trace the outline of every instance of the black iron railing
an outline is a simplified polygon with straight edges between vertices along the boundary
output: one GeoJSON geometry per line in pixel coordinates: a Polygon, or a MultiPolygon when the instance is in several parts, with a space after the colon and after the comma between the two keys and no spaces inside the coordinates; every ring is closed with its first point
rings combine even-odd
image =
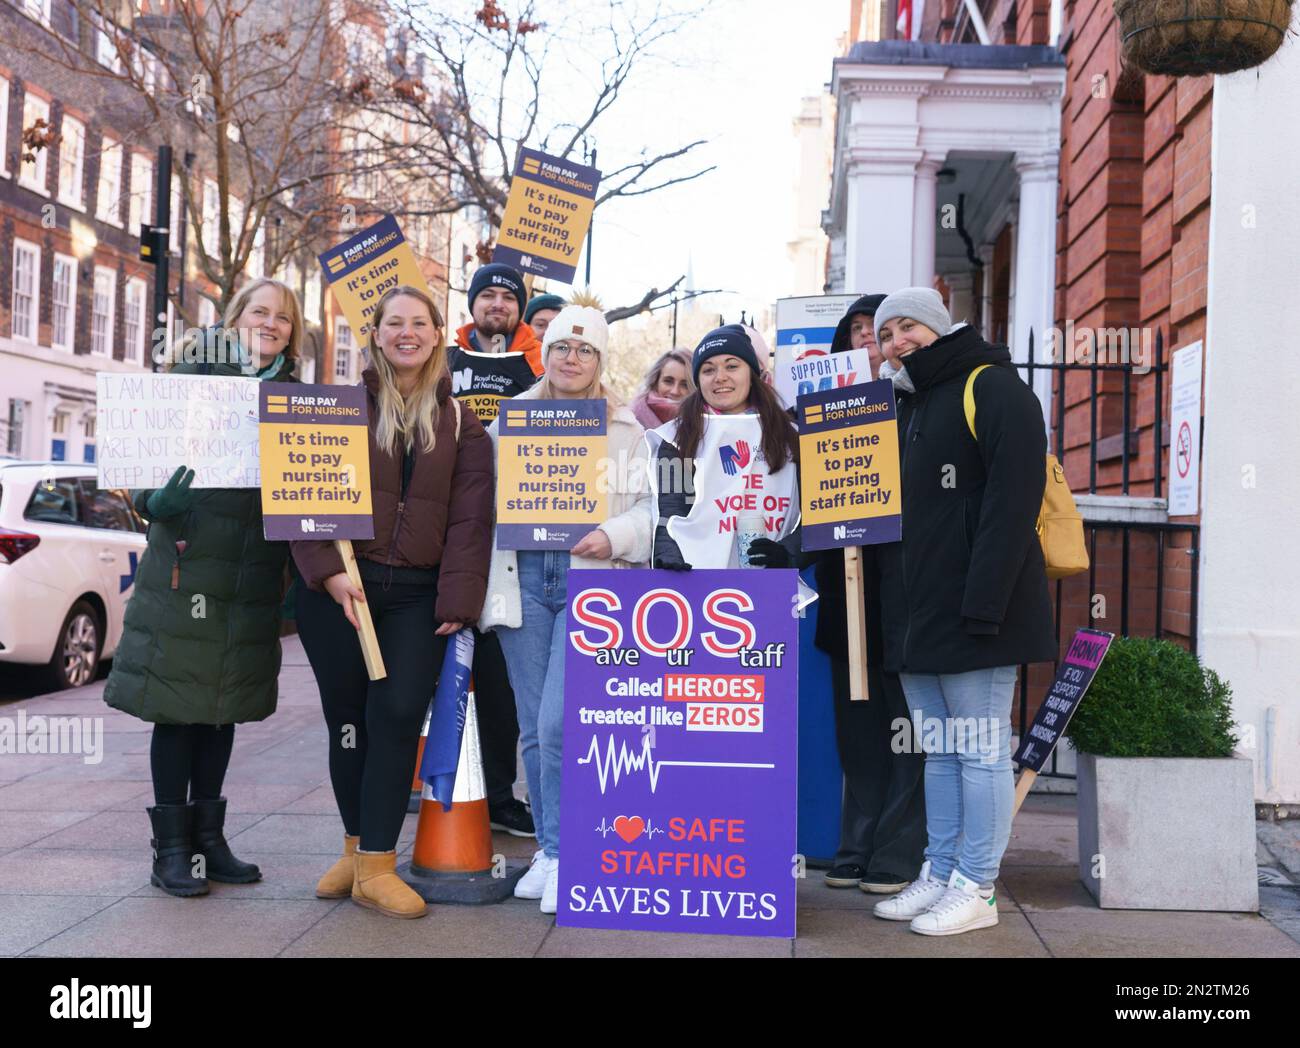
{"type": "MultiPolygon", "coordinates": [[[[1194,524],[1159,522],[1085,520],[1085,535],[1090,557],[1083,624],[1125,635],[1176,635],[1196,652],[1199,573],[1199,527],[1194,524]],[[1165,628],[1167,596],[1166,571],[1169,550],[1183,548],[1189,560],[1187,634],[1165,628]],[[1093,615],[1098,588],[1098,538],[1104,535],[1118,535],[1119,607],[1118,623],[1108,612],[1101,618],[1093,615]],[[1135,541],[1154,544],[1154,572],[1145,577],[1146,586],[1136,586],[1132,564],[1135,541]],[[1139,590],[1153,590],[1151,606],[1134,615],[1134,593],[1139,590]]],[[[1141,432],[1133,429],[1134,412],[1133,363],[1099,363],[1095,339],[1087,361],[1035,360],[1034,333],[1029,334],[1027,361],[1018,366],[1028,385],[1034,389],[1034,374],[1044,371],[1054,375],[1053,431],[1048,441],[1060,462],[1065,464],[1066,381],[1068,374],[1081,372],[1089,374],[1089,465],[1087,494],[1098,493],[1098,462],[1115,457],[1105,452],[1113,438],[1100,435],[1098,412],[1100,376],[1108,372],[1121,373],[1120,494],[1133,495],[1131,469],[1141,432]]],[[[1149,363],[1155,385],[1151,445],[1152,467],[1149,496],[1162,496],[1164,437],[1164,391],[1167,368],[1162,330],[1154,335],[1154,360],[1149,363]]],[[[1020,666],[1017,730],[1022,737],[1032,721],[1030,665],[1020,666]]],[[[1055,581],[1055,614],[1058,645],[1070,638],[1062,636],[1066,608],[1064,597],[1067,587],[1079,585],[1075,579],[1055,581]]],[[[1041,775],[1071,780],[1075,776],[1059,771],[1059,746],[1041,775]]]]}

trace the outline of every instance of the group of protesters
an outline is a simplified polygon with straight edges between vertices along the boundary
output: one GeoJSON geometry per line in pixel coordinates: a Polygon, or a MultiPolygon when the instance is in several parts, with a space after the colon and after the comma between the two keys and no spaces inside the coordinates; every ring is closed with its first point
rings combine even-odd
{"type": "MultiPolygon", "coordinates": [[[[478,269],[467,292],[471,321],[449,339],[438,305],[422,290],[403,285],[382,295],[369,321],[366,371],[374,539],[353,541],[361,585],[354,585],[333,542],[265,540],[258,490],[191,489],[193,473],[180,468],[165,487],[133,495],[150,532],[105,699],[151,723],[153,884],[174,896],[204,895],[211,881],[246,885],[262,878],[257,866],[234,856],[225,837],[224,781],[238,723],[264,719],[276,710],[282,616],[290,605],[319,689],[329,737],[329,773],[344,832],[341,857],[319,878],[317,897],[345,898],[392,917],[422,917],[427,904],[396,872],[396,855],[422,726],[449,637],[468,626],[475,631],[473,675],[491,825],[539,845],[514,894],[555,914],[558,903],[568,572],[594,568],[815,568],[817,645],[830,659],[836,738],[844,779],[840,844],[824,884],[881,896],[873,913],[928,935],[955,934],[998,923],[994,882],[1008,840],[1013,803],[1010,709],[1018,664],[1053,658],[1055,643],[1035,520],[1043,493],[1046,441],[1038,402],[1012,366],[1009,353],[950,316],[938,291],[910,287],[857,300],[838,325],[831,351],[867,350],[874,376],[892,381],[898,404],[903,540],[864,549],[869,702],[851,701],[843,551],[803,552],[796,511],[742,549],[701,525],[711,477],[701,454],[719,428],[740,420],[756,435],[752,455],[768,489],[798,502],[799,445],[795,417],[773,389],[766,346],[757,330],[733,323],[713,330],[691,351],[672,347],[654,362],[634,400],[626,401],[606,383],[609,327],[596,305],[530,292],[519,271],[494,263],[478,269]],[[498,415],[505,400],[605,400],[609,462],[608,517],[567,551],[501,549],[494,522],[498,415]],[[980,718],[996,727],[992,753],[953,745],[898,747],[892,727],[899,718],[980,718]],[[387,676],[371,681],[356,634],[363,602],[373,621],[387,676]],[[977,367],[978,439],[966,424],[962,398],[977,367]],[[520,756],[528,805],[514,796],[520,756]],[[195,594],[206,595],[206,617],[190,613],[195,594]]],[[[239,336],[240,359],[213,361],[188,353],[174,371],[294,382],[305,333],[296,293],[276,280],[258,278],[234,295],[220,327],[239,336]]]]}

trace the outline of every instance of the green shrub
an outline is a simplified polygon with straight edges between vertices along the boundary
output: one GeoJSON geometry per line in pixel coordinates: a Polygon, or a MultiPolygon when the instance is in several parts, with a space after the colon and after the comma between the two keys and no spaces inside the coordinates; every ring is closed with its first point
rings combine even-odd
{"type": "Polygon", "coordinates": [[[1102,757],[1231,757],[1237,738],[1233,728],[1230,687],[1188,651],[1168,641],[1145,638],[1116,637],[1069,726],[1068,735],[1076,749],[1102,757]]]}

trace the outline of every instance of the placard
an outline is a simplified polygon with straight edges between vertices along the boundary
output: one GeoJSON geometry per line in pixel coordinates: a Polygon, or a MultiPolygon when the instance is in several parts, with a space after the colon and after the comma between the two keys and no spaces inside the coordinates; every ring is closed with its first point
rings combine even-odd
{"type": "Polygon", "coordinates": [[[798,623],[794,613],[797,572],[782,570],[700,570],[691,572],[596,570],[570,573],[560,822],[563,857],[560,870],[557,923],[564,926],[787,937],[795,936],[797,853],[798,623]]]}
{"type": "Polygon", "coordinates": [[[260,389],[260,439],[264,536],[269,540],[317,539],[324,540],[374,538],[371,495],[366,391],[360,386],[312,385],[293,383],[262,383],[260,389]]]}
{"type": "Polygon", "coordinates": [[[499,549],[569,549],[607,518],[607,469],[606,400],[515,399],[505,401],[497,422],[499,436],[497,470],[497,540],[499,549]]]}
{"type": "Polygon", "coordinates": [[[1070,720],[1092,681],[1114,638],[1114,634],[1088,629],[1078,629],[1074,635],[1047,696],[1040,706],[1013,759],[1020,767],[1038,773],[1056,747],[1070,720]]]}
{"type": "MultiPolygon", "coordinates": [[[[841,295],[791,297],[777,300],[775,315],[777,334],[774,365],[775,387],[788,406],[794,406],[799,390],[788,385],[785,378],[792,363],[808,358],[829,356],[835,331],[840,321],[860,295],[841,295]]],[[[859,381],[869,381],[871,374],[869,366],[859,370],[859,381]]]]}
{"type": "Polygon", "coordinates": [[[435,300],[420,269],[414,253],[393,216],[389,215],[318,257],[326,281],[351,327],[356,345],[368,346],[369,320],[384,293],[394,287],[405,285],[422,290],[435,300]]]}
{"type": "Polygon", "coordinates": [[[1203,344],[1199,341],[1173,352],[1172,359],[1170,442],[1168,471],[1169,483],[1168,516],[1187,516],[1199,513],[1199,484],[1202,360],[1203,344]]]}
{"type": "Polygon", "coordinates": [[[790,352],[779,355],[777,368],[774,374],[774,387],[787,406],[794,406],[799,396],[866,383],[872,380],[870,353],[866,348],[831,354],[812,353],[795,360],[790,352]]]}
{"type": "Polygon", "coordinates": [[[898,541],[901,537],[901,511],[899,441],[893,384],[887,379],[799,397],[802,521],[802,547],[809,551],[898,541]]]}
{"type": "Polygon", "coordinates": [[[163,488],[179,466],[195,470],[192,488],[256,488],[260,483],[258,440],[258,381],[252,377],[100,372],[96,374],[96,428],[98,487],[117,489],[163,488]]]}
{"type": "Polygon", "coordinates": [[[524,273],[530,273],[567,284],[572,282],[591,219],[601,175],[597,169],[521,147],[517,156],[509,193],[492,258],[494,262],[509,264],[524,273]]]}

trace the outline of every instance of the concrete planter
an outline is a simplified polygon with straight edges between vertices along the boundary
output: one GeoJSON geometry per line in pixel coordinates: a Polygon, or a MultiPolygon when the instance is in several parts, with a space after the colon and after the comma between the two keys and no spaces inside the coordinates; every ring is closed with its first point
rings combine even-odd
{"type": "Polygon", "coordinates": [[[1253,766],[1249,759],[1145,758],[1100,757],[1078,753],[1078,820],[1079,874],[1101,908],[1258,912],[1253,766]]]}

